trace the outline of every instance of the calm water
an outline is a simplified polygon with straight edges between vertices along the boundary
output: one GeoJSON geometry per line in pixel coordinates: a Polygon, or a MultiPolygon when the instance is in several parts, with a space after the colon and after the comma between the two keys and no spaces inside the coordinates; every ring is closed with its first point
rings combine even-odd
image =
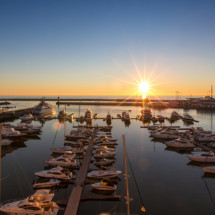
{"type": "MultiPolygon", "coordinates": [[[[215,199],[215,178],[206,178],[201,166],[194,166],[190,164],[187,154],[166,150],[166,146],[160,142],[153,142],[149,136],[149,130],[140,127],[143,123],[136,120],[131,120],[131,124],[127,126],[120,120],[112,120],[112,136],[119,138],[117,150],[116,161],[113,166],[111,166],[124,171],[123,158],[122,133],[126,135],[126,146],[127,152],[143,201],[148,213],[154,215],[163,214],[168,215],[172,214],[195,215],[211,215],[215,213],[215,208],[213,202],[215,199]]],[[[24,142],[17,142],[2,150],[2,190],[1,200],[3,201],[25,197],[35,191],[32,188],[32,184],[35,178],[34,172],[43,170],[46,165],[45,161],[51,154],[50,147],[63,146],[63,141],[64,129],[63,124],[59,124],[58,120],[50,120],[44,122],[34,121],[33,124],[38,125],[43,124],[41,135],[34,139],[29,139],[24,142]]],[[[106,201],[89,201],[81,202],[78,214],[99,214],[103,212],[107,212],[111,214],[126,214],[126,202],[124,198],[126,194],[124,176],[121,174],[116,193],[122,196],[121,201],[112,202],[106,201]]],[[[134,117],[140,113],[141,107],[116,107],[90,106],[94,113],[99,113],[99,116],[105,117],[109,110],[113,117],[125,110],[131,110],[130,115],[134,117]]],[[[195,110],[185,110],[200,122],[193,125],[200,126],[213,131],[215,126],[213,119],[215,119],[215,115],[207,112],[198,112],[195,110]]],[[[131,214],[141,214],[140,209],[142,205],[130,168],[128,168],[130,177],[129,182],[130,196],[134,200],[130,202],[131,214]]],[[[54,190],[55,194],[55,200],[69,197],[73,185],[69,185],[63,188],[54,190]]],[[[12,102],[18,108],[32,107],[39,102],[12,102]]],[[[156,115],[161,114],[165,116],[170,116],[172,109],[159,110],[151,111],[156,115]]],[[[68,113],[79,113],[79,106],[69,106],[67,109],[68,113]]],[[[90,185],[85,185],[83,195],[99,195],[91,192],[90,185]]],[[[66,122],[66,133],[68,133],[77,122],[66,122]]],[[[103,125],[107,124],[102,120],[94,120],[93,124],[103,125]]],[[[82,115],[86,110],[87,106],[81,106],[80,111],[82,115]]],[[[172,125],[186,126],[180,120],[172,125]]],[[[184,109],[177,109],[180,115],[184,113],[184,109]]],[[[20,120],[16,120],[12,122],[15,126],[20,120]]],[[[92,163],[89,168],[96,168],[92,163]]],[[[170,125],[166,120],[165,125],[170,125]]],[[[59,111],[58,106],[55,111],[59,111]]],[[[62,210],[59,214],[63,214],[62,210]]]]}

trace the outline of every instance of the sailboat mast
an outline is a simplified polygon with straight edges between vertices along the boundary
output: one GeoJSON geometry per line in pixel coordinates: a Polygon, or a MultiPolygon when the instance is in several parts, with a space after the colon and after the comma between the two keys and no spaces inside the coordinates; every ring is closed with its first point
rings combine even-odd
{"type": "Polygon", "coordinates": [[[122,136],[123,137],[123,141],[124,157],[124,161],[125,171],[126,187],[126,195],[127,211],[127,215],[130,215],[130,201],[129,194],[128,179],[127,167],[126,152],[125,137],[124,133],[122,136]]]}

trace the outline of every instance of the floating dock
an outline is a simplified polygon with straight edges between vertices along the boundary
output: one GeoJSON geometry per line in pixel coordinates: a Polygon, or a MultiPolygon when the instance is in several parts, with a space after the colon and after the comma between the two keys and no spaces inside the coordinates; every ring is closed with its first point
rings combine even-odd
{"type": "Polygon", "coordinates": [[[4,121],[12,119],[14,119],[18,118],[23,115],[23,114],[32,112],[33,108],[27,108],[25,109],[16,110],[12,111],[9,111],[1,113],[0,114],[0,121],[4,121]]]}
{"type": "Polygon", "coordinates": [[[93,149],[94,145],[94,140],[97,130],[98,129],[95,129],[90,142],[87,149],[86,153],[84,157],[83,162],[76,178],[75,182],[74,187],[72,190],[72,192],[68,201],[68,203],[64,214],[67,215],[76,215],[78,210],[81,197],[83,191],[84,185],[88,170],[89,162],[90,164],[93,149]]]}

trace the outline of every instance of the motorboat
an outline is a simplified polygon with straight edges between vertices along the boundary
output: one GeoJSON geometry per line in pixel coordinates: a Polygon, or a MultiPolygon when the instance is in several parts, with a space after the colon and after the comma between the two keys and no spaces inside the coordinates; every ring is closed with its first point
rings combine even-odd
{"type": "Polygon", "coordinates": [[[67,112],[64,108],[63,110],[60,110],[58,116],[58,118],[66,118],[67,116],[67,112]]]}
{"type": "Polygon", "coordinates": [[[101,146],[112,146],[119,145],[115,142],[107,141],[103,141],[105,142],[102,142],[96,145],[101,146]]]}
{"type": "Polygon", "coordinates": [[[171,114],[170,118],[168,118],[172,121],[174,121],[179,119],[182,117],[177,113],[179,112],[173,111],[171,114]]]}
{"type": "Polygon", "coordinates": [[[33,120],[33,115],[31,113],[27,113],[23,115],[19,118],[23,121],[33,120]]]}
{"type": "Polygon", "coordinates": [[[8,146],[14,141],[7,139],[2,139],[1,142],[1,146],[8,146]]]}
{"type": "Polygon", "coordinates": [[[94,165],[101,166],[109,165],[113,163],[114,161],[112,159],[108,159],[105,158],[101,159],[99,161],[95,161],[94,164],[94,165]]]}
{"type": "Polygon", "coordinates": [[[74,149],[70,146],[65,146],[63,147],[51,148],[51,150],[53,153],[64,154],[74,154],[75,157],[75,153],[71,150],[74,149]]]}
{"type": "Polygon", "coordinates": [[[93,115],[93,119],[97,119],[98,115],[98,113],[96,113],[93,115]]]}
{"type": "Polygon", "coordinates": [[[208,167],[204,167],[203,169],[205,173],[211,173],[215,174],[215,166],[206,166],[208,167]]]}
{"type": "Polygon", "coordinates": [[[2,137],[5,137],[10,139],[11,138],[21,138],[25,136],[27,135],[25,133],[21,133],[21,132],[16,130],[13,128],[7,128],[3,127],[2,130],[2,137]]]}
{"type": "Polygon", "coordinates": [[[178,135],[177,131],[170,131],[172,130],[168,131],[164,130],[160,132],[151,133],[151,136],[155,139],[175,139],[179,138],[179,133],[178,135]]]}
{"type": "Polygon", "coordinates": [[[92,184],[91,185],[92,188],[96,190],[107,191],[115,191],[117,187],[115,184],[114,184],[107,178],[108,179],[103,179],[99,182],[92,184]]]}
{"type": "Polygon", "coordinates": [[[79,163],[75,158],[74,160],[73,155],[70,159],[70,157],[60,156],[56,158],[52,157],[45,161],[48,164],[54,166],[69,167],[79,167],[79,163]]]}
{"type": "Polygon", "coordinates": [[[210,133],[200,133],[196,135],[195,135],[194,139],[199,142],[215,142],[215,135],[210,133]]]}
{"type": "Polygon", "coordinates": [[[186,113],[183,114],[183,119],[182,117],[183,121],[189,122],[193,122],[194,120],[194,118],[190,115],[186,113]]]}
{"type": "Polygon", "coordinates": [[[94,154],[94,158],[111,158],[115,156],[116,154],[116,152],[112,151],[101,151],[98,153],[94,154]]]}
{"type": "Polygon", "coordinates": [[[57,179],[49,179],[48,181],[42,182],[36,182],[33,184],[33,188],[36,189],[46,188],[50,188],[58,185],[62,182],[61,181],[57,179]]]}
{"type": "Polygon", "coordinates": [[[126,123],[130,123],[130,116],[128,112],[122,112],[122,118],[121,119],[126,123]]]}
{"type": "Polygon", "coordinates": [[[120,173],[121,175],[121,171],[117,170],[96,170],[89,172],[87,175],[88,178],[102,178],[106,177],[108,178],[117,177],[120,173]]]}
{"type": "Polygon", "coordinates": [[[49,170],[45,170],[38,172],[35,173],[35,175],[41,177],[50,178],[62,180],[67,180],[74,179],[75,176],[74,175],[72,172],[64,171],[62,167],[58,166],[49,170]]]}
{"type": "Polygon", "coordinates": [[[200,153],[188,155],[188,158],[192,161],[200,162],[213,163],[215,162],[215,153],[211,152],[202,152],[204,153],[200,153]]]}
{"type": "Polygon", "coordinates": [[[17,201],[3,205],[0,209],[0,211],[5,213],[8,214],[15,215],[13,214],[24,215],[28,214],[33,215],[57,215],[59,208],[59,207],[56,203],[51,201],[54,196],[54,193],[49,194],[50,190],[44,189],[40,189],[42,190],[37,190],[34,194],[22,200],[17,201]]]}
{"type": "Polygon", "coordinates": [[[41,101],[38,105],[37,104],[34,108],[32,112],[33,115],[46,116],[54,114],[55,112],[54,106],[46,102],[45,103],[45,99],[43,97],[41,101]]]}
{"type": "Polygon", "coordinates": [[[88,123],[92,123],[93,118],[93,114],[91,109],[89,107],[85,113],[85,121],[88,123]]]}
{"type": "Polygon", "coordinates": [[[165,119],[165,117],[161,115],[158,115],[156,116],[158,121],[161,123],[163,123],[165,119]]]}
{"type": "Polygon", "coordinates": [[[112,122],[112,117],[110,113],[108,112],[107,116],[106,117],[106,121],[107,125],[110,125],[112,122]]]}
{"type": "Polygon", "coordinates": [[[195,141],[184,138],[179,138],[177,139],[165,142],[166,146],[174,148],[195,148],[194,142],[195,141]]]}
{"type": "Polygon", "coordinates": [[[37,132],[38,131],[39,132],[41,130],[42,126],[37,126],[35,125],[22,122],[20,123],[18,123],[14,128],[17,130],[22,131],[29,130],[37,132]]]}
{"type": "Polygon", "coordinates": [[[146,108],[142,110],[141,111],[141,120],[146,121],[150,120],[152,117],[151,109],[147,108],[146,108]]]}

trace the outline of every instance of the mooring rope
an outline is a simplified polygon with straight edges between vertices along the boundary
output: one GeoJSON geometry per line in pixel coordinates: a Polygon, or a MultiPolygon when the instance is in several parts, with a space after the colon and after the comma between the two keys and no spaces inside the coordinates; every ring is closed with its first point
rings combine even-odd
{"type": "Polygon", "coordinates": [[[58,126],[56,131],[55,134],[53,141],[51,146],[53,146],[54,143],[56,138],[59,127],[60,123],[58,123],[58,126]]]}
{"type": "Polygon", "coordinates": [[[213,204],[213,205],[215,209],[215,203],[212,195],[210,191],[206,181],[205,180],[203,176],[202,178],[204,182],[208,192],[211,200],[213,204]]]}
{"type": "Polygon", "coordinates": [[[141,211],[145,212],[145,214],[147,214],[143,201],[143,199],[141,195],[140,190],[139,190],[137,182],[132,168],[130,160],[127,153],[126,152],[128,161],[131,171],[131,172],[133,176],[137,190],[141,201],[142,205],[141,211]]]}

